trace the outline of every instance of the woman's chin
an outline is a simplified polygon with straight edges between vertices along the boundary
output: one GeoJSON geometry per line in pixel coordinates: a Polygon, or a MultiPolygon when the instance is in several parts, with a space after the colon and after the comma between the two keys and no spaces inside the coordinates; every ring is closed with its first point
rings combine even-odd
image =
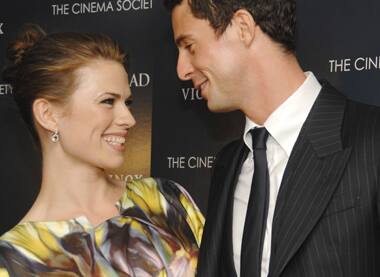
{"type": "Polygon", "coordinates": [[[103,164],[102,168],[106,171],[108,172],[112,172],[116,171],[121,168],[124,163],[125,159],[124,158],[119,160],[115,159],[111,162],[112,161],[108,160],[107,163],[103,164]]]}

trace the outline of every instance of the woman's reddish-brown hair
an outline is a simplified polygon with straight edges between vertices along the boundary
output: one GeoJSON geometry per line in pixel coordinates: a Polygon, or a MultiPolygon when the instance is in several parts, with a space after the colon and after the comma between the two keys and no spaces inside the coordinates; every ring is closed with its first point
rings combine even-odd
{"type": "Polygon", "coordinates": [[[39,98],[44,98],[55,102],[64,104],[68,99],[76,86],[76,78],[75,73],[77,69],[97,59],[113,60],[124,65],[125,61],[125,55],[117,43],[107,36],[102,34],[66,32],[47,34],[37,25],[32,24],[27,24],[14,40],[8,45],[7,54],[8,64],[3,72],[3,79],[12,86],[15,99],[19,107],[22,116],[37,140],[38,138],[34,123],[32,108],[34,101],[39,98]]]}

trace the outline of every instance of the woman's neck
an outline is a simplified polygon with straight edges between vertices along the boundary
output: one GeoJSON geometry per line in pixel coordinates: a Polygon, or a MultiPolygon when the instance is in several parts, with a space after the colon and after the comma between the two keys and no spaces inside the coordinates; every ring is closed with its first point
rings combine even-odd
{"type": "Polygon", "coordinates": [[[74,159],[67,155],[62,155],[58,158],[51,155],[44,155],[41,187],[40,192],[34,204],[22,221],[50,221],[65,220],[81,216],[85,216],[94,224],[98,224],[106,219],[116,215],[118,211],[115,205],[116,201],[120,198],[124,189],[122,182],[118,182],[109,178],[104,170],[91,165],[85,162],[74,159]]]}

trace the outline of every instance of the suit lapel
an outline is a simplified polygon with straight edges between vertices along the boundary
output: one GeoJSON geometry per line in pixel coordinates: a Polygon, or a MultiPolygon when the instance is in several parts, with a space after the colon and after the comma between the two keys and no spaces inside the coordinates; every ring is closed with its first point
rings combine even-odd
{"type": "Polygon", "coordinates": [[[351,152],[351,148],[344,148],[341,138],[341,131],[345,105],[345,97],[336,92],[332,87],[325,85],[319,95],[302,129],[295,145],[284,173],[283,179],[278,197],[273,221],[272,240],[272,251],[270,263],[270,276],[279,276],[310,233],[322,215],[330,200],[342,175],[351,152]]]}
{"type": "Polygon", "coordinates": [[[235,169],[230,168],[231,172],[233,172],[230,188],[225,216],[225,224],[223,230],[224,234],[223,251],[223,257],[222,262],[225,264],[226,272],[228,272],[227,277],[235,277],[237,276],[235,267],[234,263],[233,250],[233,212],[234,196],[236,187],[242,166],[246,158],[249,151],[242,139],[239,148],[239,152],[240,154],[237,159],[237,163],[235,165],[235,169]]]}
{"type": "Polygon", "coordinates": [[[234,191],[239,173],[246,154],[244,142],[241,138],[240,140],[229,145],[224,149],[216,165],[212,181],[212,188],[210,191],[209,204],[206,223],[201,246],[197,276],[220,276],[220,272],[228,276],[235,276],[232,252],[232,237],[230,230],[225,228],[233,228],[227,224],[232,225],[232,205],[231,205],[234,195],[234,191]],[[230,238],[226,239],[226,236],[231,236],[230,238]]]}

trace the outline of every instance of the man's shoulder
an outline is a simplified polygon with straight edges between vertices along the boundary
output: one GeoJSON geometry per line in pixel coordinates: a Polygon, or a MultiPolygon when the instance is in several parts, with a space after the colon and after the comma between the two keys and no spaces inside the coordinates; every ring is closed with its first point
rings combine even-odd
{"type": "Polygon", "coordinates": [[[346,96],[330,85],[328,84],[322,87],[326,89],[331,93],[336,95],[345,101],[343,120],[341,130],[341,135],[344,142],[346,144],[356,145],[357,148],[366,147],[370,144],[374,153],[380,153],[380,144],[376,143],[380,140],[380,107],[366,103],[361,102],[346,96]]]}
{"type": "Polygon", "coordinates": [[[343,140],[356,145],[362,145],[362,147],[367,147],[371,144],[372,152],[380,154],[380,144],[378,143],[380,140],[380,107],[363,103],[348,99],[347,101],[343,125],[342,132],[343,140]]]}
{"type": "Polygon", "coordinates": [[[380,107],[378,106],[366,103],[360,102],[346,95],[326,81],[322,79],[321,83],[322,87],[322,91],[324,95],[324,100],[332,102],[338,101],[341,103],[345,103],[343,107],[344,107],[344,120],[349,121],[351,125],[361,124],[369,120],[376,124],[377,120],[380,125],[380,107]]]}
{"type": "Polygon", "coordinates": [[[351,113],[357,116],[356,118],[361,120],[366,119],[376,119],[380,118],[380,107],[378,106],[373,105],[360,102],[357,101],[352,99],[347,99],[347,113],[351,113]]]}
{"type": "Polygon", "coordinates": [[[328,82],[324,80],[321,80],[322,90],[323,90],[331,95],[335,95],[341,98],[346,100],[347,105],[346,106],[346,114],[347,112],[354,113],[362,113],[364,112],[363,116],[379,116],[380,114],[380,107],[375,105],[362,102],[356,100],[346,95],[328,82]]]}
{"type": "Polygon", "coordinates": [[[361,136],[365,136],[365,134],[369,134],[377,136],[380,138],[380,107],[370,104],[360,102],[350,98],[347,98],[346,103],[344,118],[343,124],[345,129],[361,130],[363,132],[361,136]]]}

